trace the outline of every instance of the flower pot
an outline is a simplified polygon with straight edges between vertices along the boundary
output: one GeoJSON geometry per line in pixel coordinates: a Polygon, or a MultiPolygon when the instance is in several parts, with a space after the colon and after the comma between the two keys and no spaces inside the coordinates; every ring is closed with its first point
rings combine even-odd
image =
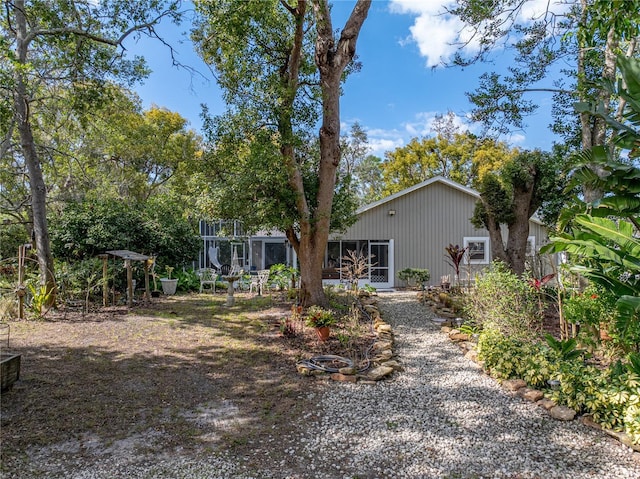
{"type": "Polygon", "coordinates": [[[321,327],[317,327],[315,330],[318,337],[320,341],[325,341],[329,338],[330,334],[330,328],[327,326],[323,326],[321,327]]]}
{"type": "Polygon", "coordinates": [[[163,292],[166,295],[173,295],[176,293],[177,285],[178,280],[176,279],[161,278],[160,281],[162,286],[163,292]]]}

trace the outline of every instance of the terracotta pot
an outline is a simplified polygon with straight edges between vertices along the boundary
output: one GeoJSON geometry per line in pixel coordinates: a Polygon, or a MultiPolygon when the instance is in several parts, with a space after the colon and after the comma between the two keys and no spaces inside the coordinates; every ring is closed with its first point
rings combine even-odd
{"type": "Polygon", "coordinates": [[[320,341],[325,341],[329,338],[330,332],[330,328],[327,326],[322,326],[324,327],[319,327],[315,329],[318,337],[320,341]]]}

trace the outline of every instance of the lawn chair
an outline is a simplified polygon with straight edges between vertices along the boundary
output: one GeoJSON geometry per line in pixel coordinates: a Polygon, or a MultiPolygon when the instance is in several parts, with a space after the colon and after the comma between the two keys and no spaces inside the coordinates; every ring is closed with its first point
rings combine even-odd
{"type": "Polygon", "coordinates": [[[215,270],[211,268],[202,268],[198,271],[198,275],[200,280],[200,293],[202,293],[205,286],[209,285],[212,293],[215,293],[216,287],[217,274],[215,270]]]}
{"type": "Polygon", "coordinates": [[[253,290],[255,288],[258,295],[262,295],[264,288],[268,281],[269,275],[270,270],[260,270],[256,276],[253,276],[250,285],[249,290],[250,294],[253,290]]]}

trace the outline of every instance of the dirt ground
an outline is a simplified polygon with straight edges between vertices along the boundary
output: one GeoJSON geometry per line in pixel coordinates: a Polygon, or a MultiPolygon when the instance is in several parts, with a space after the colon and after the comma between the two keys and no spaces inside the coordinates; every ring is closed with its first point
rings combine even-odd
{"type": "Polygon", "coordinates": [[[299,326],[298,335],[284,337],[280,330],[280,318],[291,315],[291,304],[272,296],[237,295],[236,306],[224,306],[226,295],[194,295],[155,298],[148,306],[106,308],[84,315],[79,312],[49,314],[44,320],[12,322],[9,351],[23,355],[20,380],[1,396],[1,471],[12,475],[27,463],[59,463],[71,468],[125,453],[167,453],[198,454],[222,449],[237,454],[260,447],[262,437],[276,429],[285,435],[296,417],[313,409],[309,393],[322,386],[320,381],[298,375],[295,366],[296,360],[316,354],[340,354],[343,343],[334,336],[325,343],[320,343],[310,328],[299,326]]]}

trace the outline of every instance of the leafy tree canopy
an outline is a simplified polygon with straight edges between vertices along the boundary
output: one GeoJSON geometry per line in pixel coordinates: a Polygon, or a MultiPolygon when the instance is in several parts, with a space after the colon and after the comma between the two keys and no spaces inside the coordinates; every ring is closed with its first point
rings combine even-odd
{"type": "Polygon", "coordinates": [[[516,153],[516,149],[511,149],[504,143],[495,141],[491,139],[481,139],[467,132],[463,133],[456,132],[448,138],[442,135],[421,140],[414,138],[407,145],[385,154],[386,158],[382,165],[383,196],[390,195],[433,177],[440,175],[467,186],[473,186],[490,172],[498,169],[502,165],[508,162],[516,153]]]}

